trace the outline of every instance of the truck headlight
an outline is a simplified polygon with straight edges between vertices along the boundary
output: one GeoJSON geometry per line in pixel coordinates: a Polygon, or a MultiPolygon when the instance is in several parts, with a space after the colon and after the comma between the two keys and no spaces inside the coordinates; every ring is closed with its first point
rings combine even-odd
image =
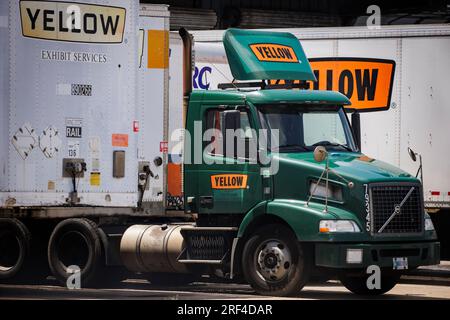
{"type": "Polygon", "coordinates": [[[321,220],[319,224],[319,232],[322,233],[344,232],[361,232],[359,227],[358,226],[355,221],[351,220],[321,220]]]}
{"type": "Polygon", "coordinates": [[[425,221],[424,226],[425,224],[425,231],[434,231],[435,229],[432,221],[430,217],[427,217],[423,220],[425,221]]]}
{"type": "Polygon", "coordinates": [[[317,181],[311,181],[310,184],[309,194],[315,197],[326,199],[327,194],[329,199],[341,202],[343,201],[343,196],[342,187],[338,185],[332,183],[328,183],[328,189],[326,183],[322,180],[318,185],[317,181]]]}

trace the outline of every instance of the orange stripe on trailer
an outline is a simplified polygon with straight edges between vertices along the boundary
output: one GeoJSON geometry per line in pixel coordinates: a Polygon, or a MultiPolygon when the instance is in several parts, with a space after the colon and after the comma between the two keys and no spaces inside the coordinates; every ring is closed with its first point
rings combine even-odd
{"type": "Polygon", "coordinates": [[[168,68],[169,64],[169,32],[165,30],[147,30],[147,42],[148,50],[147,48],[148,58],[147,56],[148,62],[147,67],[151,69],[164,69],[168,68]]]}
{"type": "Polygon", "coordinates": [[[170,163],[168,163],[168,177],[167,181],[168,185],[168,193],[172,196],[181,196],[182,194],[182,169],[180,164],[170,163]]]}

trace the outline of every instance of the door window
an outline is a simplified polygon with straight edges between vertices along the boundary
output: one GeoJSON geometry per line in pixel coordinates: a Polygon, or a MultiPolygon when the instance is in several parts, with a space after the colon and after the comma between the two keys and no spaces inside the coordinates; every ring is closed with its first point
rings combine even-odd
{"type": "Polygon", "coordinates": [[[249,112],[246,108],[236,110],[238,117],[237,126],[230,127],[226,127],[230,121],[226,122],[226,113],[236,109],[209,109],[206,111],[205,144],[206,152],[211,155],[244,160],[249,160],[256,151],[256,134],[251,124],[251,120],[249,112]]]}

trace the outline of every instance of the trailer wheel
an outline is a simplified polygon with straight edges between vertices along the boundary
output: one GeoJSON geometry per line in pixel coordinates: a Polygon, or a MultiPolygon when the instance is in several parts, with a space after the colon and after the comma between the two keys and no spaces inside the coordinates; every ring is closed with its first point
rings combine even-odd
{"type": "Polygon", "coordinates": [[[251,238],[245,244],[242,257],[242,267],[243,273],[246,279],[256,292],[263,295],[284,296],[291,296],[299,293],[309,279],[310,272],[311,268],[310,257],[295,237],[290,229],[282,225],[277,224],[263,227],[257,230],[251,238]]]}
{"type": "Polygon", "coordinates": [[[362,295],[372,296],[384,294],[394,288],[400,279],[400,275],[381,275],[381,279],[380,283],[381,289],[369,289],[366,283],[368,275],[362,276],[352,276],[344,274],[339,275],[339,279],[346,289],[350,291],[355,294],[362,295]]]}
{"type": "Polygon", "coordinates": [[[79,267],[80,284],[84,287],[94,284],[96,277],[103,268],[104,264],[102,257],[102,247],[98,229],[96,224],[92,220],[75,218],[64,220],[56,226],[49,240],[48,253],[48,260],[50,268],[56,279],[64,285],[67,285],[67,280],[73,275],[75,267],[79,267]]]}
{"type": "Polygon", "coordinates": [[[22,270],[30,251],[30,244],[31,234],[25,225],[20,221],[16,219],[2,218],[0,221],[0,280],[6,279],[10,279],[18,275],[21,270],[22,270]]]}

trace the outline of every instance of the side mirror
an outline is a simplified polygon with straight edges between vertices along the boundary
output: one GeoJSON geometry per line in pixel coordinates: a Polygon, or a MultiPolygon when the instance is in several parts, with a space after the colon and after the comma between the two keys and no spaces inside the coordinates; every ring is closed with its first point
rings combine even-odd
{"type": "Polygon", "coordinates": [[[232,130],[236,130],[240,128],[240,111],[238,110],[228,110],[223,112],[223,124],[222,128],[225,130],[232,129],[232,130]]]}
{"type": "Polygon", "coordinates": [[[315,162],[320,162],[324,161],[327,157],[328,153],[324,146],[317,146],[314,150],[313,154],[315,162]]]}
{"type": "Polygon", "coordinates": [[[235,131],[240,129],[240,110],[227,110],[223,112],[222,126],[222,130],[224,151],[227,157],[232,157],[236,158],[238,156],[237,143],[236,136],[232,136],[234,141],[229,142],[227,136],[227,130],[231,130],[235,131]],[[227,149],[231,146],[233,146],[232,150],[227,149]]]}
{"type": "Polygon", "coordinates": [[[408,147],[408,153],[410,157],[412,160],[412,161],[416,162],[417,158],[416,159],[416,154],[412,149],[408,147]]]}

